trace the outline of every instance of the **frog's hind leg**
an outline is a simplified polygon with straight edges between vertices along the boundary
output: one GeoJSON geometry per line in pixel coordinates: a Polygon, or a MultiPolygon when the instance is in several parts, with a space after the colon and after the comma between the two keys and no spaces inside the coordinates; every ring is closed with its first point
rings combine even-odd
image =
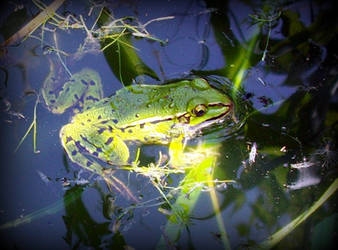
{"type": "Polygon", "coordinates": [[[101,176],[104,176],[104,169],[99,163],[94,160],[89,158],[90,157],[86,157],[86,155],[90,155],[92,149],[83,143],[83,140],[77,134],[69,132],[70,129],[72,124],[70,124],[63,127],[60,132],[60,137],[63,147],[71,161],[92,172],[101,176]]]}
{"type": "Polygon", "coordinates": [[[105,130],[102,133],[99,129],[97,132],[91,135],[90,140],[90,141],[94,142],[95,145],[100,145],[98,154],[100,159],[104,159],[109,165],[115,165],[119,166],[128,165],[128,161],[130,154],[129,155],[129,150],[127,146],[123,140],[117,136],[113,136],[113,131],[105,130]]]}
{"type": "Polygon", "coordinates": [[[71,161],[92,172],[102,177],[108,185],[114,187],[118,191],[125,195],[129,198],[135,201],[138,201],[125,184],[117,178],[112,175],[113,172],[107,170],[99,164],[100,163],[93,158],[97,155],[97,147],[80,137],[81,131],[76,132],[72,126],[72,124],[68,124],[61,129],[60,134],[60,138],[63,146],[67,154],[71,161]]]}

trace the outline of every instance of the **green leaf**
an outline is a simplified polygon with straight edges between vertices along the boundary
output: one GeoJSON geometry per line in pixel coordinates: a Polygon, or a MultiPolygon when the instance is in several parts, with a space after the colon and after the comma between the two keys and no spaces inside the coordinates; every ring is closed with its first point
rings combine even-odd
{"type": "Polygon", "coordinates": [[[123,35],[122,34],[114,43],[112,39],[105,39],[101,44],[102,49],[108,45],[108,44],[113,43],[106,48],[103,52],[109,65],[112,70],[114,74],[120,81],[125,87],[131,84],[133,79],[134,79],[138,76],[147,75],[159,81],[159,79],[155,72],[144,63],[138,55],[135,50],[136,50],[133,46],[131,40],[131,35],[129,34],[123,35]]]}

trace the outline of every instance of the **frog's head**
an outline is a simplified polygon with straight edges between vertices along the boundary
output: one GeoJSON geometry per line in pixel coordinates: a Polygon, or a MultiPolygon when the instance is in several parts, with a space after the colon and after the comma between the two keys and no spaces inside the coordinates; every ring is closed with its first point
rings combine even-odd
{"type": "Polygon", "coordinates": [[[207,81],[201,78],[191,80],[190,84],[192,88],[194,94],[187,100],[186,105],[186,112],[177,119],[181,123],[189,124],[190,130],[196,131],[212,125],[219,122],[223,122],[224,118],[233,113],[233,103],[229,97],[219,90],[216,89],[209,85],[207,81]]]}

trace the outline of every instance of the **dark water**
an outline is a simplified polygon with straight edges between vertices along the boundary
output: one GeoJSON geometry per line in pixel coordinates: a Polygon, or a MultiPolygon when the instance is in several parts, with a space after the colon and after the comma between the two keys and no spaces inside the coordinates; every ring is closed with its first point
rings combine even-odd
{"type": "MultiPolygon", "coordinates": [[[[154,249],[166,233],[164,228],[169,219],[154,203],[127,210],[134,202],[115,190],[109,190],[102,180],[88,173],[69,161],[62,148],[59,138],[59,130],[71,118],[71,110],[57,116],[48,111],[41,97],[37,109],[37,153],[33,152],[33,132],[29,134],[15,154],[15,148],[33,120],[33,113],[36,97],[49,71],[49,58],[56,59],[56,53],[50,50],[55,46],[54,33],[56,34],[58,47],[70,56],[61,55],[70,71],[74,73],[86,67],[96,70],[101,76],[104,86],[104,95],[109,96],[119,89],[136,81],[141,83],[160,84],[169,80],[200,76],[227,87],[236,104],[237,119],[242,126],[235,131],[223,126],[189,142],[193,145],[201,141],[213,145],[221,145],[214,178],[236,180],[235,184],[217,189],[216,193],[222,220],[232,249],[253,248],[312,206],[337,178],[337,106],[338,102],[337,55],[336,45],[338,41],[336,6],[334,2],[300,1],[263,2],[251,1],[113,1],[106,6],[116,19],[128,16],[137,17],[139,25],[155,18],[173,17],[154,21],[145,27],[151,36],[168,43],[132,36],[128,37],[135,48],[113,47],[104,53],[98,51],[105,43],[89,43],[83,54],[74,54],[87,36],[84,29],[60,29],[46,22],[42,43],[41,26],[26,39],[1,48],[1,163],[0,200],[0,227],[1,243],[10,249],[67,248],[102,248],[123,249],[127,246],[136,249],[154,249]],[[119,61],[129,56],[129,60],[119,68],[119,61]],[[119,219],[124,210],[129,212],[119,219]]],[[[333,194],[319,209],[274,247],[281,249],[330,249],[337,234],[337,195],[333,194]]],[[[191,208],[190,223],[183,227],[178,241],[167,243],[166,247],[172,249],[221,249],[225,247],[220,235],[220,227],[211,201],[210,190],[201,193],[195,207],[191,208]]],[[[29,2],[19,5],[8,2],[1,5],[1,32],[3,42],[39,12],[37,6],[29,2]]],[[[119,170],[116,174],[134,194],[144,202],[159,197],[159,193],[145,177],[119,170]]],[[[98,16],[102,3],[93,4],[76,1],[68,1],[56,12],[63,17],[72,14],[79,21],[81,14],[89,30],[98,16]]],[[[142,148],[141,162],[155,162],[159,151],[167,152],[167,147],[147,146],[142,148]]],[[[182,179],[184,175],[172,175],[173,185],[182,179]]]]}

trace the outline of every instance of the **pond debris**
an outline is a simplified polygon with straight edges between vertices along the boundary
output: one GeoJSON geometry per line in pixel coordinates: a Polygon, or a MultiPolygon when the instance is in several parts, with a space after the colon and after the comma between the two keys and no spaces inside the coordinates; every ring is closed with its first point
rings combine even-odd
{"type": "Polygon", "coordinates": [[[111,229],[113,233],[117,233],[119,231],[121,224],[121,220],[115,220],[115,221],[112,226],[112,229],[111,229]]]}
{"type": "Polygon", "coordinates": [[[288,147],[284,146],[280,149],[280,152],[286,153],[287,152],[287,148],[288,147]]]}
{"type": "Polygon", "coordinates": [[[251,19],[252,24],[259,24],[260,28],[264,28],[265,24],[267,24],[268,32],[266,39],[265,45],[261,61],[265,61],[266,55],[267,55],[270,38],[273,24],[276,23],[281,16],[282,12],[280,9],[276,8],[276,9],[273,8],[269,11],[262,11],[259,13],[250,14],[249,16],[251,19]]]}
{"type": "Polygon", "coordinates": [[[268,85],[261,77],[257,77],[257,79],[263,86],[267,86],[268,85]]]}
{"type": "Polygon", "coordinates": [[[25,117],[22,113],[11,110],[10,110],[6,113],[18,119],[25,119],[25,117]]]}
{"type": "Polygon", "coordinates": [[[0,100],[3,102],[4,106],[3,110],[4,112],[8,112],[11,108],[11,103],[5,98],[0,97],[0,100]]]}
{"type": "Polygon", "coordinates": [[[269,98],[265,96],[261,96],[257,98],[260,102],[261,104],[262,102],[263,107],[268,107],[270,105],[274,104],[271,98],[269,98]]]}
{"type": "Polygon", "coordinates": [[[311,186],[319,184],[321,180],[321,178],[317,176],[314,169],[310,168],[300,168],[299,170],[298,168],[298,173],[297,180],[292,183],[288,185],[286,185],[286,188],[290,190],[296,190],[311,186]]]}
{"type": "MultiPolygon", "coordinates": [[[[144,23],[139,22],[137,18],[128,16],[129,17],[116,18],[108,12],[104,4],[93,4],[90,8],[88,16],[92,15],[94,8],[99,9],[99,12],[94,23],[90,27],[86,24],[82,15],[80,14],[78,19],[74,14],[61,15],[56,12],[65,0],[55,0],[48,6],[39,0],[33,0],[33,2],[41,11],[38,15],[6,41],[1,44],[2,47],[8,46],[20,42],[29,37],[41,41],[41,47],[50,47],[52,51],[59,51],[52,46],[45,43],[45,31],[55,33],[58,29],[62,30],[79,29],[85,30],[86,34],[83,44],[80,45],[77,52],[74,56],[75,60],[81,58],[84,53],[99,53],[116,42],[123,43],[123,45],[132,47],[134,49],[133,45],[127,44],[120,39],[129,34],[135,37],[144,38],[166,44],[167,42],[152,36],[147,30],[146,28],[150,23],[172,19],[176,16],[168,16],[151,19],[144,23]],[[106,15],[109,19],[106,25],[97,25],[102,15],[106,15]],[[105,40],[106,39],[112,39],[113,41],[104,48],[100,48],[100,41],[105,40]],[[41,31],[38,36],[32,34],[41,26],[41,31]]],[[[58,52],[67,56],[68,54],[62,51],[58,52]]]]}
{"type": "Polygon", "coordinates": [[[256,142],[254,142],[251,148],[251,150],[249,154],[249,163],[250,167],[254,162],[255,164],[255,159],[257,155],[257,146],[256,142]]]}
{"type": "Polygon", "coordinates": [[[270,124],[266,123],[265,123],[260,124],[264,127],[270,127],[270,124]]]}
{"type": "Polygon", "coordinates": [[[227,35],[226,34],[225,32],[222,32],[223,36],[229,41],[231,47],[235,47],[234,41],[227,35]]]}
{"type": "Polygon", "coordinates": [[[316,168],[315,168],[317,164],[315,162],[304,159],[304,161],[299,163],[291,164],[290,165],[291,169],[296,169],[297,173],[297,179],[290,184],[285,186],[290,190],[295,190],[319,184],[321,180],[322,179],[318,176],[316,168]]]}
{"type": "MultiPolygon", "coordinates": [[[[2,102],[1,106],[1,111],[7,114],[11,117],[13,117],[17,119],[25,119],[25,116],[21,113],[13,110],[11,102],[6,99],[7,98],[0,97],[0,101],[2,102]]],[[[6,119],[5,121],[8,123],[12,123],[13,122],[12,119],[6,119]]]]}
{"type": "Polygon", "coordinates": [[[68,179],[64,177],[65,178],[61,178],[60,180],[62,183],[63,188],[68,189],[66,188],[70,187],[71,183],[68,179]]]}
{"type": "Polygon", "coordinates": [[[298,163],[294,164],[291,164],[291,168],[297,169],[306,168],[310,167],[314,165],[314,163],[309,161],[305,161],[303,162],[298,163]]]}
{"type": "Polygon", "coordinates": [[[37,172],[42,181],[46,184],[50,183],[51,180],[52,179],[40,171],[38,169],[37,172]]]}

